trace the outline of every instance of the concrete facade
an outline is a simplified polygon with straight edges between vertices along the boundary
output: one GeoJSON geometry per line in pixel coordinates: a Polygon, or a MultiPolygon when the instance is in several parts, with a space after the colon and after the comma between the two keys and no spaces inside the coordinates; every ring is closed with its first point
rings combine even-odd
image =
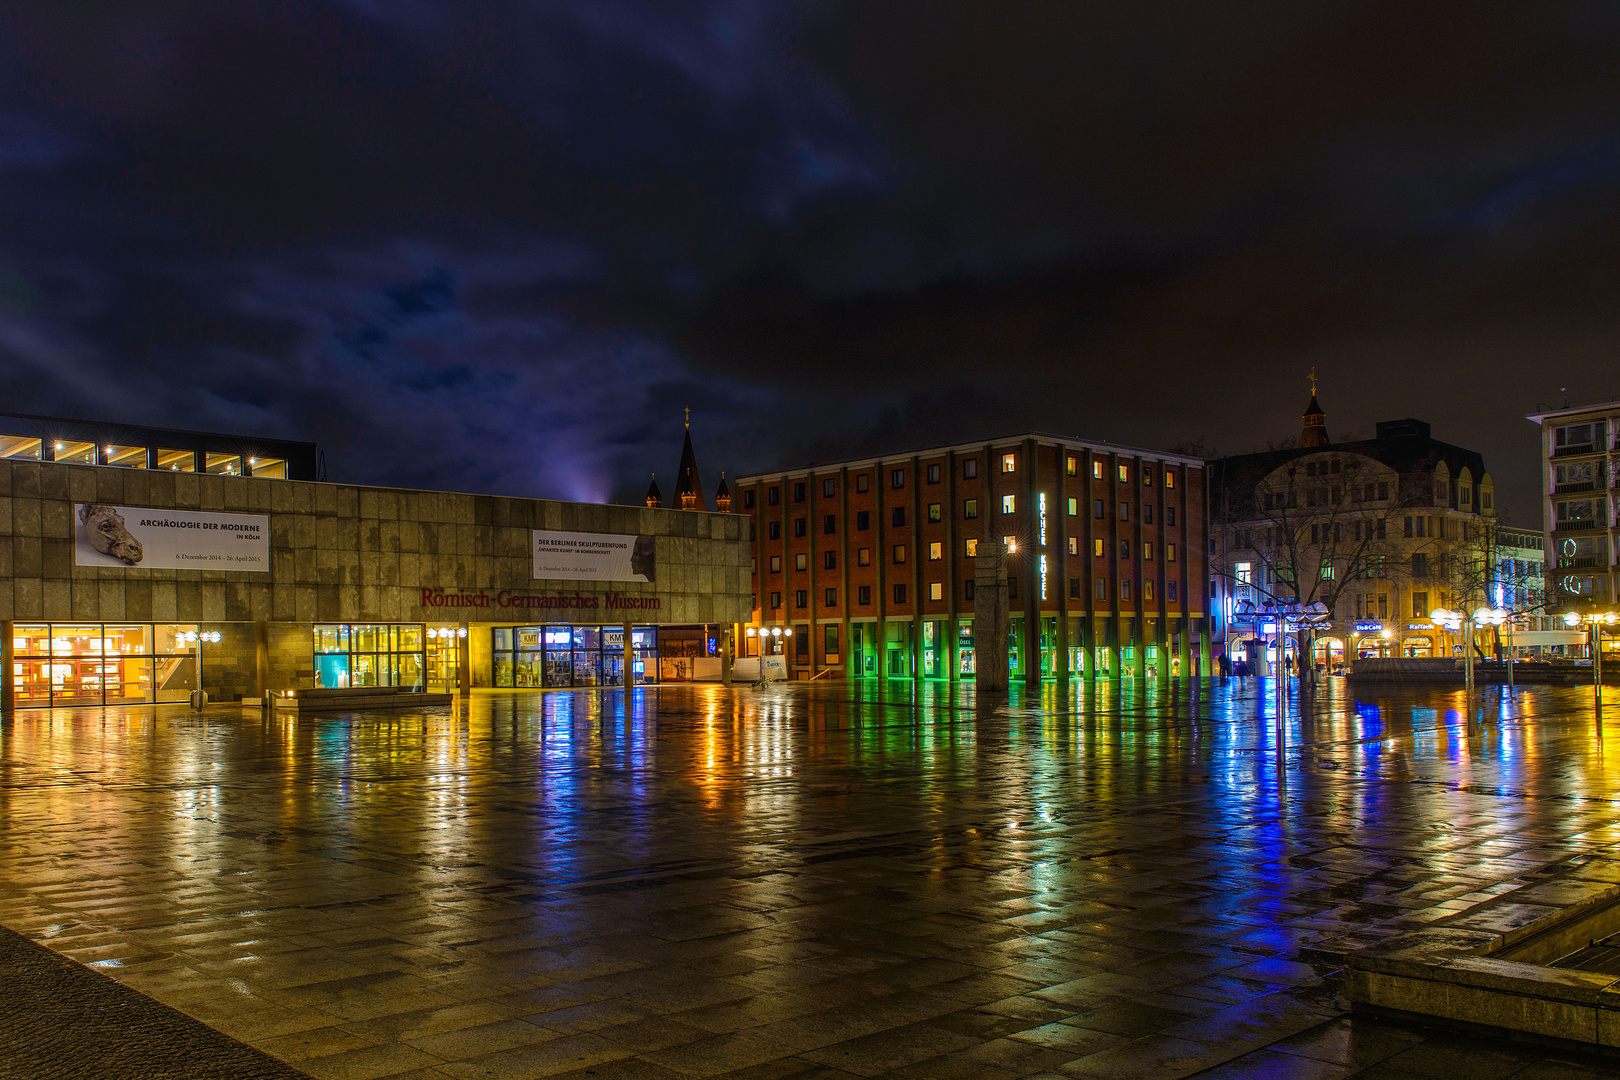
{"type": "Polygon", "coordinates": [[[42,462],[0,461],[0,621],[9,654],[13,622],[125,622],[250,624],[209,650],[205,679],[235,697],[271,677],[273,685],[307,685],[312,673],[308,627],[316,623],[404,623],[519,624],[550,621],[676,624],[746,622],[751,608],[746,521],[730,515],[374,487],[42,462]],[[268,515],[270,522],[270,573],[75,566],[75,502],[134,507],[268,515]],[[656,582],[545,581],[533,579],[531,529],[655,536],[657,545],[656,582]],[[544,606],[560,598],[575,605],[570,610],[544,606]]]}

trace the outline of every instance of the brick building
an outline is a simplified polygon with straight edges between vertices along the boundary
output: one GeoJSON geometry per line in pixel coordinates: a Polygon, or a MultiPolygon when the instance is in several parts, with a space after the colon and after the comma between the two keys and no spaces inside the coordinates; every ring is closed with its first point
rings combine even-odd
{"type": "Polygon", "coordinates": [[[733,509],[752,518],[754,635],[738,634],[741,655],[758,653],[761,629],[793,632],[769,639],[768,650],[786,652],[793,677],[810,678],[830,668],[837,677],[961,678],[974,672],[975,573],[981,546],[1007,545],[1004,577],[1011,617],[1008,647],[1013,678],[1143,678],[1195,672],[1195,639],[1203,637],[1205,517],[1203,462],[1187,456],[1042,434],[1029,434],[982,443],[961,444],[737,478],[733,509]]]}

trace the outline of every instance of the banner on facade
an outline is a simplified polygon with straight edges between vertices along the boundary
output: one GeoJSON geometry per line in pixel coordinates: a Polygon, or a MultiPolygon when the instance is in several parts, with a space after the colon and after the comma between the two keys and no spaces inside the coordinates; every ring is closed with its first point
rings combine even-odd
{"type": "Polygon", "coordinates": [[[656,541],[652,536],[560,532],[534,530],[533,535],[533,577],[537,579],[654,582],[656,578],[656,541]]]}
{"type": "Polygon", "coordinates": [[[74,505],[75,561],[77,566],[178,570],[211,570],[270,573],[270,529],[268,516],[148,509],[91,503],[74,505]]]}

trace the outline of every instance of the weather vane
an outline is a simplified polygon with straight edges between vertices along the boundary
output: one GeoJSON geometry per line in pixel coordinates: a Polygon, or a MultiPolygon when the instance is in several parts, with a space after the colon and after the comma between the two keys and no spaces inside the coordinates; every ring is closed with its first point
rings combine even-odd
{"type": "Polygon", "coordinates": [[[690,429],[690,408],[688,407],[684,409],[685,417],[685,425],[686,429],[690,429]]]}
{"type": "Polygon", "coordinates": [[[1317,394],[1317,378],[1315,374],[1314,365],[1307,377],[1310,381],[1311,385],[1311,389],[1313,397],[1317,394]]]}

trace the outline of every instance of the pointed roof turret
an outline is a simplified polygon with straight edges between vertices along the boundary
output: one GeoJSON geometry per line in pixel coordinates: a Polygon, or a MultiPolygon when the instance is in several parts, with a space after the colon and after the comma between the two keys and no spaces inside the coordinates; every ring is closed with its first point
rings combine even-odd
{"type": "Polygon", "coordinates": [[[703,494],[690,433],[690,409],[686,409],[686,433],[678,473],[675,496],[678,509],[708,511],[707,501],[703,494]]]}
{"type": "Polygon", "coordinates": [[[1328,446],[1330,442],[1325,421],[1325,415],[1318,402],[1316,394],[1316,377],[1313,369],[1308,377],[1312,386],[1312,396],[1303,417],[1303,425],[1299,445],[1303,447],[1315,447],[1328,446]]]}
{"type": "Polygon", "coordinates": [[[722,470],[718,489],[715,495],[715,508],[717,512],[729,513],[731,508],[731,494],[725,479],[725,475],[722,470]]]}
{"type": "Polygon", "coordinates": [[[662,504],[662,497],[655,478],[656,474],[653,474],[653,479],[648,488],[645,500],[648,508],[661,508],[662,504]]]}

